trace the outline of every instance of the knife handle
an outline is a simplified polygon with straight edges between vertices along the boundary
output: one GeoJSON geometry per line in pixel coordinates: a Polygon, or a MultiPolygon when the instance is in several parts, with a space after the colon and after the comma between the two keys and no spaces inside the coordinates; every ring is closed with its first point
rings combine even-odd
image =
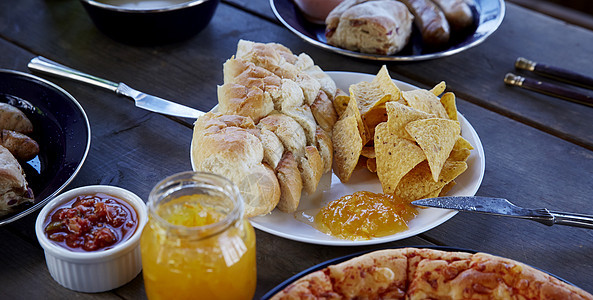
{"type": "Polygon", "coordinates": [[[515,61],[515,67],[518,69],[525,70],[533,72],[537,74],[582,87],[590,89],[593,89],[593,78],[562,68],[545,64],[539,63],[520,57],[515,61]]]}
{"type": "Polygon", "coordinates": [[[554,224],[565,225],[584,228],[593,229],[593,216],[591,215],[580,214],[560,212],[550,211],[550,213],[554,218],[554,224]]]}
{"type": "Polygon", "coordinates": [[[82,82],[110,90],[114,92],[117,90],[118,84],[114,82],[81,72],[62,65],[43,57],[39,56],[34,58],[29,62],[28,67],[32,70],[34,70],[82,82]]]}
{"type": "Polygon", "coordinates": [[[504,81],[506,84],[520,87],[544,94],[556,97],[573,102],[589,106],[593,106],[593,97],[564,87],[520,76],[510,73],[505,75],[504,81]]]}

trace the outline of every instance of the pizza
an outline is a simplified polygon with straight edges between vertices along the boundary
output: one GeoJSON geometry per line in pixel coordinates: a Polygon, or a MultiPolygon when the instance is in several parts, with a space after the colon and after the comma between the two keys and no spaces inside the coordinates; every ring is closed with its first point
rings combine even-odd
{"type": "Polygon", "coordinates": [[[593,299],[593,295],[534,268],[513,260],[484,253],[453,252],[421,248],[402,248],[375,251],[317,271],[304,276],[289,285],[270,299],[276,300],[285,299],[468,299],[593,299]]]}

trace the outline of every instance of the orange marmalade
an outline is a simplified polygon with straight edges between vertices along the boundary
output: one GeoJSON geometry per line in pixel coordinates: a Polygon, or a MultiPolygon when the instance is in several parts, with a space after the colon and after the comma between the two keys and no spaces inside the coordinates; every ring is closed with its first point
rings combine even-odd
{"type": "Polygon", "coordinates": [[[407,223],[417,215],[417,211],[414,206],[405,201],[397,199],[392,195],[374,193],[366,191],[360,191],[350,195],[346,195],[339,199],[333,201],[321,209],[315,217],[314,223],[319,230],[323,232],[343,239],[356,240],[367,240],[376,237],[381,237],[394,234],[408,229],[407,223]]]}
{"type": "Polygon", "coordinates": [[[247,219],[243,218],[242,206],[239,214],[236,209],[227,209],[231,206],[228,196],[201,192],[191,193],[181,193],[177,195],[168,192],[162,199],[149,204],[150,217],[141,237],[141,248],[144,280],[147,297],[152,299],[252,299],[256,285],[256,265],[255,232],[247,219]]]}

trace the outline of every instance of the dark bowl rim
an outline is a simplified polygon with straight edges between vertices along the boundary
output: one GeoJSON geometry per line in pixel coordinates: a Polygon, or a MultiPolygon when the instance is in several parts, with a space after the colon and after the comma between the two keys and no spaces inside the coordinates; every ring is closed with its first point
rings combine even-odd
{"type": "MultiPolygon", "coordinates": [[[[78,174],[87,158],[90,151],[91,141],[92,138],[90,121],[85,111],[80,102],[64,89],[56,84],[50,81],[32,74],[27,73],[20,71],[0,68],[0,74],[6,74],[18,78],[22,78],[26,80],[28,84],[38,85],[43,89],[47,89],[52,90],[60,95],[65,100],[72,104],[80,114],[80,123],[86,134],[86,139],[82,152],[76,153],[81,156],[75,163],[74,169],[65,175],[59,172],[51,175],[68,177],[65,180],[61,181],[61,185],[54,189],[50,189],[47,196],[39,201],[36,194],[35,204],[17,213],[4,217],[0,217],[0,226],[13,222],[30,214],[43,207],[69,185],[78,174]]],[[[48,187],[46,186],[42,192],[48,187]]]]}
{"type": "Polygon", "coordinates": [[[220,1],[218,0],[187,0],[182,3],[164,7],[160,8],[143,9],[129,8],[122,7],[114,5],[111,5],[99,2],[95,0],[80,0],[80,1],[89,5],[97,8],[116,12],[127,13],[156,13],[172,11],[179,10],[191,7],[198,6],[204,3],[211,1],[220,1]]]}

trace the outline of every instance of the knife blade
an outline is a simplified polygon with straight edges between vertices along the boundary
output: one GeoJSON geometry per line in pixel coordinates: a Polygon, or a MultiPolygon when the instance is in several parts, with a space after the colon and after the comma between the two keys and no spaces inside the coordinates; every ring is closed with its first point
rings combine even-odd
{"type": "Polygon", "coordinates": [[[117,83],[85,73],[79,71],[62,65],[43,57],[39,56],[34,58],[29,62],[28,67],[33,70],[63,77],[107,89],[117,93],[131,98],[135,101],[135,105],[140,108],[155,112],[179,117],[192,118],[197,118],[205,113],[190,107],[154,96],[146,94],[131,88],[123,83],[117,83]]]}
{"type": "Polygon", "coordinates": [[[580,214],[563,212],[551,211],[545,208],[534,209],[520,207],[503,198],[499,198],[476,196],[447,196],[443,197],[429,198],[412,201],[412,205],[439,208],[450,209],[467,212],[473,212],[532,220],[546,225],[551,226],[555,224],[572,226],[593,229],[593,215],[580,214]]]}
{"type": "Polygon", "coordinates": [[[119,83],[115,93],[127,96],[135,100],[135,105],[140,108],[159,113],[188,118],[197,118],[205,113],[204,112],[170,101],[154,96],[146,94],[131,88],[123,83],[119,83]]]}

